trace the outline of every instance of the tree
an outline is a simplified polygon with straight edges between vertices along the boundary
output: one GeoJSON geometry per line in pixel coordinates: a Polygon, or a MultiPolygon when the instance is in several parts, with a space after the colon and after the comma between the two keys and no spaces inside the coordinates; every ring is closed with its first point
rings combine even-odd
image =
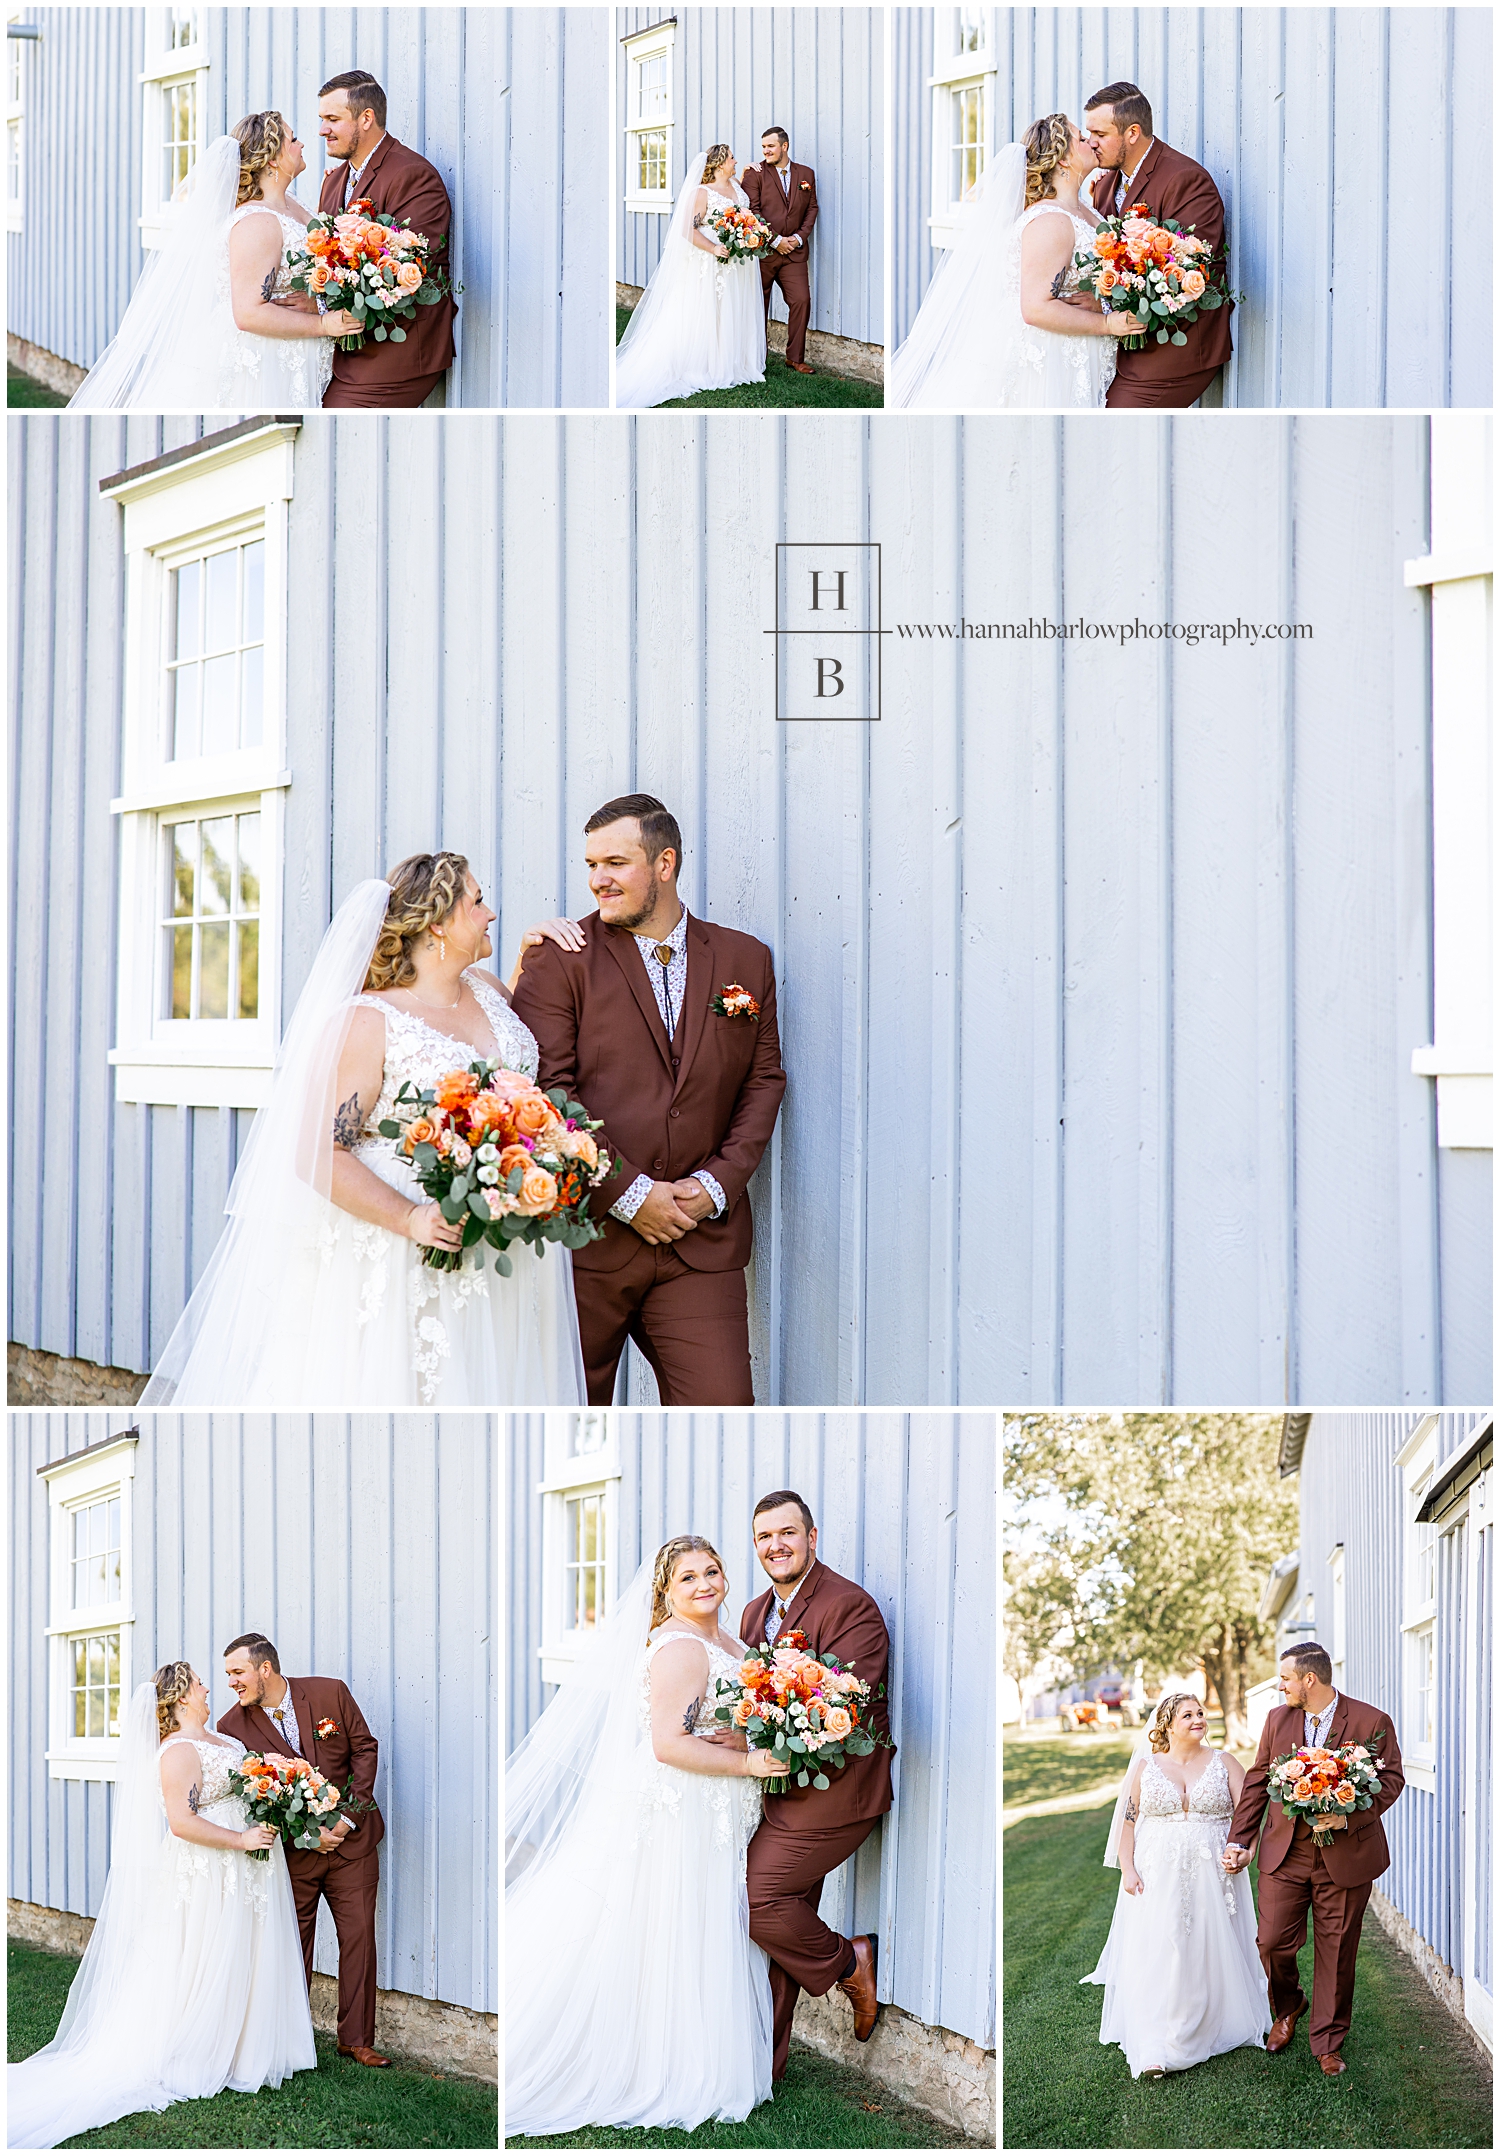
{"type": "Polygon", "coordinates": [[[1015,1516],[1008,1552],[1007,1630],[1014,1623],[1026,1649],[1065,1642],[1091,1668],[1142,1660],[1157,1670],[1200,1658],[1224,1713],[1229,1744],[1248,1740],[1247,1689],[1269,1636],[1256,1613],[1268,1571],[1298,1541],[1298,1510],[1294,1490],[1276,1476],[1276,1450],[1281,1418],[1267,1415],[1037,1415],[1009,1418],[1005,1436],[1005,1488],[1015,1516]]]}

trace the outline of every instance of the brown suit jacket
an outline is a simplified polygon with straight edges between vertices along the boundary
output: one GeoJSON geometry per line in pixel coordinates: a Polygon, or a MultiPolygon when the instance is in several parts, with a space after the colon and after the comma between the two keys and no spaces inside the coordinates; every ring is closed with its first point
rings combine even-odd
{"type": "MultiPolygon", "coordinates": [[[[1368,1810],[1351,1814],[1347,1828],[1332,1835],[1324,1848],[1328,1874],[1343,1888],[1371,1882],[1388,1869],[1391,1858],[1380,1817],[1403,1792],[1404,1777],[1393,1718],[1382,1710],[1340,1694],[1327,1740],[1329,1746],[1367,1743],[1383,1732],[1379,1755],[1386,1763],[1380,1771],[1381,1791],[1368,1810]]],[[[1246,1773],[1227,1839],[1254,1853],[1257,1833],[1262,1837],[1258,1861],[1262,1873],[1274,1872],[1292,1848],[1295,1824],[1278,1803],[1273,1803],[1262,1830],[1270,1766],[1305,1743],[1304,1713],[1300,1707],[1280,1707],[1268,1715],[1255,1762],[1246,1773]]]]}
{"type": "MultiPolygon", "coordinates": [[[[1143,203],[1159,219],[1169,219],[1210,242],[1214,251],[1211,267],[1222,270],[1226,214],[1217,186],[1203,167],[1158,139],[1153,141],[1126,194],[1124,208],[1143,203]]],[[[1117,351],[1117,377],[1162,383],[1180,379],[1226,363],[1232,353],[1229,303],[1201,316],[1185,328],[1186,346],[1161,345],[1152,340],[1140,351],[1117,351]]],[[[1091,187],[1092,205],[1099,216],[1114,215],[1114,193],[1119,174],[1112,169],[1095,174],[1091,187]]]]}
{"type": "Polygon", "coordinates": [[[705,1220],[670,1247],[686,1264],[704,1273],[743,1269],[752,1253],[753,1223],[746,1188],[771,1136],[787,1082],[781,1064],[771,952],[757,938],[689,916],[685,1000],[675,1042],[669,1040],[633,934],[606,926],[596,912],[584,919],[585,949],[567,954],[549,941],[530,951],[512,1001],[516,1014],[538,1038],[542,1087],[563,1086],[601,1120],[615,1167],[593,1196],[592,1213],[605,1226],[604,1238],[572,1253],[575,1270],[616,1270],[642,1246],[634,1228],[608,1217],[608,1209],[641,1173],[671,1182],[707,1169],[723,1189],[727,1207],[721,1218],[705,1220]],[[738,981],[760,1004],[760,1020],[716,1016],[709,1007],[724,986],[738,981]]]}
{"type": "Polygon", "coordinates": [[[800,237],[801,248],[793,252],[804,258],[810,253],[812,233],[818,212],[815,176],[811,167],[792,162],[789,171],[789,187],[785,197],[775,168],[764,164],[747,167],[741,175],[741,184],[747,196],[751,210],[769,226],[776,237],[800,237]]]}
{"type": "MultiPolygon", "coordinates": [[[[861,1587],[815,1561],[789,1608],[784,1630],[802,1630],[815,1654],[827,1654],[876,1689],[887,1682],[890,1647],[888,1632],[876,1601],[861,1587]]],[[[766,1800],[767,1815],[777,1806],[776,1824],[818,1831],[840,1828],[882,1815],[893,1803],[891,1770],[894,1748],[879,1744],[870,1755],[850,1758],[842,1770],[833,1770],[828,1791],[796,1788],[766,1800]]],[[[739,1637],[747,1647],[763,1644],[774,1593],[772,1588],[747,1605],[742,1614],[739,1637]]],[[[887,1700],[873,1700],[866,1724],[872,1732],[890,1737],[887,1700]]]]}
{"type": "MultiPolygon", "coordinates": [[[[353,1777],[353,1796],[372,1799],[378,1764],[378,1745],[351,1693],[341,1680],[313,1677],[287,1679],[300,1737],[300,1755],[346,1792],[353,1777]],[[336,1723],[335,1731],[326,1738],[317,1736],[317,1723],[326,1719],[336,1723]]],[[[251,1752],[291,1754],[290,1740],[261,1708],[235,1705],[216,1724],[220,1733],[236,1738],[251,1752]]],[[[334,1861],[353,1863],[369,1860],[384,1835],[383,1819],[378,1809],[353,1814],[358,1824],[334,1855],[334,1861]]],[[[326,1859],[320,1852],[299,1850],[288,1845],[285,1850],[289,1866],[326,1859]]]]}
{"type": "MultiPolygon", "coordinates": [[[[426,159],[387,133],[359,182],[357,199],[368,199],[374,213],[390,216],[436,243],[450,240],[452,217],[451,202],[440,174],[426,159]]],[[[379,342],[370,336],[358,354],[335,349],[333,379],[344,384],[405,382],[443,371],[454,359],[453,325],[457,310],[455,301],[449,296],[429,306],[417,306],[413,321],[400,323],[407,333],[404,343],[379,342]]],[[[321,184],[319,209],[325,213],[342,211],[347,165],[341,161],[328,169],[321,184]]],[[[449,246],[434,250],[432,263],[452,274],[449,246]]]]}

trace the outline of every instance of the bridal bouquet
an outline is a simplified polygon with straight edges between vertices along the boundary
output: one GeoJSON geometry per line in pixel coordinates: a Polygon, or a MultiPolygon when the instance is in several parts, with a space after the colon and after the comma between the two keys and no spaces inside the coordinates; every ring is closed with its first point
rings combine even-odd
{"type": "Polygon", "coordinates": [[[772,237],[771,228],[748,209],[729,202],[721,208],[710,209],[705,221],[711,234],[725,249],[730,261],[740,261],[759,258],[772,237]]]}
{"type": "Polygon", "coordinates": [[[288,257],[288,287],[324,300],[330,308],[351,311],[361,320],[361,331],[337,340],[344,351],[362,350],[368,329],[378,341],[405,342],[407,333],[400,321],[415,319],[416,306],[434,304],[452,291],[447,272],[433,265],[434,243],[407,227],[397,227],[389,216],[372,214],[369,201],[358,201],[342,212],[313,215],[308,222],[304,245],[288,257]]]}
{"type": "Polygon", "coordinates": [[[1138,320],[1141,329],[1119,340],[1124,349],[1139,350],[1150,341],[1186,345],[1185,329],[1201,312],[1219,309],[1234,297],[1211,264],[1212,246],[1190,230],[1184,231],[1172,220],[1153,220],[1145,204],[1134,206],[1123,216],[1108,216],[1099,223],[1090,248],[1074,255],[1078,290],[1092,292],[1108,312],[1128,312],[1138,320]]]}
{"type": "Polygon", "coordinates": [[[717,1679],[716,1692],[727,1697],[713,1718],[745,1732],[751,1749],[772,1751],[785,1765],[788,1773],[766,1779],[762,1786],[768,1795],[783,1794],[792,1784],[824,1790],[831,1786],[824,1768],[841,1769],[849,1756],[865,1756],[890,1739],[872,1735],[861,1719],[868,1711],[872,1687],[830,1657],[813,1657],[804,1633],[783,1631],[774,1644],[751,1648],[734,1679],[717,1679]]]}
{"type": "MultiPolygon", "coordinates": [[[[228,1774],[231,1793],[243,1799],[251,1822],[271,1825],[281,1838],[297,1848],[318,1848],[325,1819],[340,1810],[374,1808],[367,1800],[346,1799],[336,1786],[303,1759],[294,1759],[284,1768],[257,1755],[248,1753],[228,1774]]],[[[259,1849],[248,1852],[257,1861],[268,1861],[269,1849],[259,1849]]]]}
{"type": "Polygon", "coordinates": [[[405,1081],[393,1100],[394,1114],[377,1127],[412,1165],[418,1182],[451,1224],[464,1223],[460,1250],[423,1247],[423,1262],[442,1270],[458,1270],[468,1249],[485,1242],[496,1250],[496,1271],[510,1275],[509,1244],[526,1240],[540,1253],[545,1242],[560,1242],[575,1250],[604,1235],[588,1211],[590,1192],[611,1173],[612,1159],[595,1138],[602,1125],[560,1087],[545,1092],[521,1075],[494,1062],[481,1060],[446,1074],[433,1089],[419,1090],[405,1081]]]}
{"type": "Polygon", "coordinates": [[[1294,1820],[1307,1819],[1317,1843],[1326,1844],[1334,1829],[1321,1823],[1336,1814],[1347,1815],[1370,1808],[1381,1787],[1378,1771],[1385,1762],[1375,1755],[1386,1737],[1383,1729],[1369,1745],[1346,1745],[1333,1749],[1305,1746],[1274,1761],[1268,1777],[1269,1794],[1280,1801],[1285,1815],[1294,1820]]]}

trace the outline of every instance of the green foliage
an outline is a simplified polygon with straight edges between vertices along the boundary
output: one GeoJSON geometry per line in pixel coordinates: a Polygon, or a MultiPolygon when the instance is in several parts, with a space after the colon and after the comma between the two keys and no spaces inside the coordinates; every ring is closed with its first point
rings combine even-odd
{"type": "MultiPolygon", "coordinates": [[[[703,391],[682,399],[671,400],[660,409],[685,409],[882,408],[884,399],[882,384],[847,378],[821,370],[809,376],[796,373],[777,354],[768,354],[765,382],[739,385],[731,389],[703,391]]],[[[616,308],[617,341],[629,319],[630,309],[616,308]]]]}
{"type": "Polygon", "coordinates": [[[42,383],[13,366],[7,365],[8,408],[64,408],[69,401],[65,395],[52,391],[42,383]]]}

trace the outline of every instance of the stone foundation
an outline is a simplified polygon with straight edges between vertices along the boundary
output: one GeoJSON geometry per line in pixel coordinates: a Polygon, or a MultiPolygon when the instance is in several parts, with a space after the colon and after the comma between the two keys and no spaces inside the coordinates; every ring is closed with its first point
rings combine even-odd
{"type": "MultiPolygon", "coordinates": [[[[881,346],[810,329],[805,343],[807,362],[819,370],[841,378],[883,383],[885,351],[881,346]]],[[[788,324],[771,320],[768,324],[768,350],[778,356],[784,356],[788,324]]],[[[642,288],[616,283],[616,304],[633,311],[642,294],[642,288]]]]}
{"type": "MultiPolygon", "coordinates": [[[[375,2048],[400,2061],[498,2085],[498,2017],[463,2007],[400,1993],[376,1990],[375,2048]]],[[[81,1956],[93,1928],[93,1919],[11,1899],[8,1903],[8,1934],[47,1951],[81,1956]]],[[[312,1981],[311,2012],[315,2030],[332,2036],[337,2024],[337,1979],[315,1973],[312,1981]]]]}
{"type": "Polygon", "coordinates": [[[852,2007],[836,1988],[821,1998],[800,1995],[792,2031],[810,2047],[887,2086],[905,2102],[926,2111],[973,2140],[994,2145],[996,2137],[995,2053],[954,2032],[925,2024],[892,2005],[882,2006],[874,2035],[863,2045],[854,2039],[852,2007]]]}
{"type": "Polygon", "coordinates": [[[1466,2014],[1462,1981],[1387,1897],[1376,1886],[1372,1891],[1368,1907],[1369,1913],[1392,1941],[1414,1965],[1463,2033],[1474,2046],[1487,2066],[1492,2063],[1489,2046],[1466,2014]]]}
{"type": "Polygon", "coordinates": [[[129,1407],[137,1402],[148,1380],[144,1375],[119,1368],[103,1366],[8,1343],[7,1398],[12,1409],[55,1406],[129,1407]]]}
{"type": "Polygon", "coordinates": [[[8,336],[8,357],[10,365],[55,393],[71,397],[84,381],[87,370],[70,362],[10,332],[8,336]]]}

